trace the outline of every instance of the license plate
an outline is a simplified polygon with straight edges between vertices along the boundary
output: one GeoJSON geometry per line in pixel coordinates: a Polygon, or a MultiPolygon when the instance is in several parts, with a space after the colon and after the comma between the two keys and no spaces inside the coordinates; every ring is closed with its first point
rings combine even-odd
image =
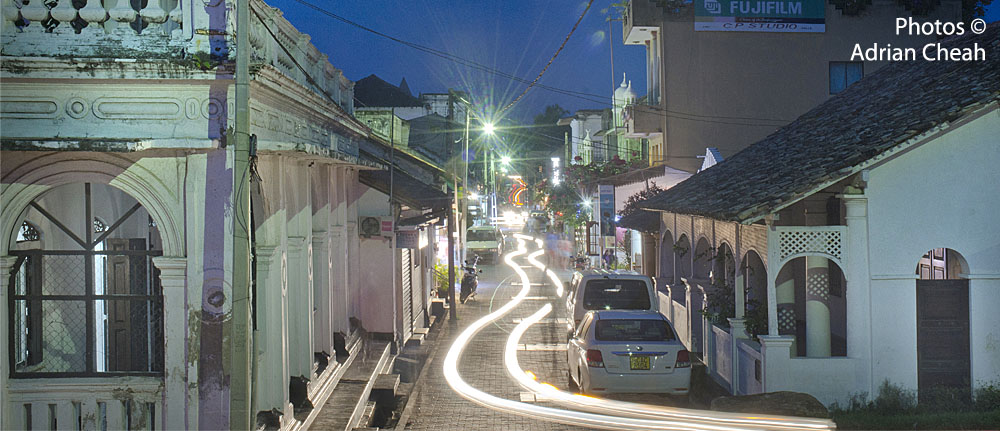
{"type": "Polygon", "coordinates": [[[650,370],[650,356],[630,356],[630,370],[650,370]]]}

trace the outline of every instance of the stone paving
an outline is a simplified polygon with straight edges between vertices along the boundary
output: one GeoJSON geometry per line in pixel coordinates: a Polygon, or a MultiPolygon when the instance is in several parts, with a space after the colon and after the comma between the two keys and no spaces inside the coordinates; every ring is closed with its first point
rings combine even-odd
{"type": "MultiPolygon", "coordinates": [[[[482,407],[462,398],[450,388],[443,375],[443,360],[454,339],[467,325],[508,302],[522,287],[512,284],[519,281],[510,268],[503,264],[484,268],[477,299],[458,306],[459,324],[451,325],[446,320],[434,338],[434,359],[416,386],[414,407],[406,421],[405,430],[574,430],[582,428],[544,421],[482,407]]],[[[534,346],[535,350],[518,351],[520,366],[536,374],[540,380],[565,390],[567,386],[566,353],[564,349],[546,349],[547,346],[566,344],[565,312],[562,300],[556,301],[553,287],[548,284],[542,286],[531,286],[528,297],[546,297],[550,299],[527,299],[500,320],[481,331],[466,348],[460,363],[459,371],[464,380],[475,388],[496,396],[512,400],[520,400],[523,391],[508,375],[503,363],[503,349],[509,333],[520,319],[530,315],[550,301],[553,305],[553,311],[547,319],[529,328],[520,342],[534,346]]],[[[615,396],[623,400],[681,406],[687,401],[654,395],[615,396]]],[[[549,281],[540,270],[525,268],[532,282],[549,281]]],[[[550,405],[539,401],[538,405],[550,405]]]]}

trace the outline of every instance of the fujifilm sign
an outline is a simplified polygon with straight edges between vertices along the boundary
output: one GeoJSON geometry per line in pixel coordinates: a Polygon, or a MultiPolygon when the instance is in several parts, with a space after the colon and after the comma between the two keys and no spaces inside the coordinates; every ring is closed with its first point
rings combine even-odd
{"type": "Polygon", "coordinates": [[[825,32],[825,5],[823,0],[784,1],[760,0],[695,0],[695,31],[747,31],[770,32],[825,32]]]}

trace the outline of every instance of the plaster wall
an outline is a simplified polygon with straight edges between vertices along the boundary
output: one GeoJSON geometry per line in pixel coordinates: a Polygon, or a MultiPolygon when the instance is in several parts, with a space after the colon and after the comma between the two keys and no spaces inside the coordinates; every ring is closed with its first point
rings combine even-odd
{"type": "MultiPolygon", "coordinates": [[[[905,9],[888,0],[875,0],[858,16],[846,16],[831,3],[827,3],[825,14],[826,32],[817,33],[729,32],[694,31],[690,10],[679,16],[666,16],[661,8],[655,9],[662,14],[660,82],[663,82],[660,107],[672,112],[751,118],[755,120],[736,124],[723,118],[709,119],[668,115],[660,120],[665,128],[664,156],[666,165],[695,173],[703,161],[693,157],[704,154],[705,147],[716,147],[726,157],[772,133],[775,129],[793,120],[829,97],[829,61],[850,61],[855,43],[869,49],[873,43],[891,43],[893,47],[919,47],[934,41],[933,36],[895,36],[894,18],[911,16],[905,9]]],[[[942,1],[929,16],[919,17],[920,22],[939,20],[956,22],[960,20],[960,1],[942,1]]],[[[863,72],[867,75],[884,66],[886,62],[865,62],[863,72]]]]}
{"type": "MultiPolygon", "coordinates": [[[[395,277],[398,260],[390,238],[377,237],[360,238],[359,292],[361,304],[360,318],[366,330],[370,333],[374,332],[394,334],[396,329],[396,319],[397,297],[395,277]]],[[[358,205],[359,217],[387,217],[391,214],[387,195],[363,185],[358,185],[359,194],[358,205]]]]}
{"type": "Polygon", "coordinates": [[[1000,315],[995,311],[1000,305],[1000,225],[995,214],[1000,214],[1000,199],[987,191],[1000,190],[1000,175],[996,169],[1000,162],[996,139],[1000,130],[1000,111],[994,105],[988,113],[966,124],[951,129],[871,170],[868,185],[872,315],[872,339],[875,361],[873,366],[875,385],[885,378],[916,389],[916,322],[915,271],[920,256],[932,248],[947,247],[959,252],[968,264],[970,284],[970,327],[972,378],[974,384],[1000,379],[1000,315]]]}

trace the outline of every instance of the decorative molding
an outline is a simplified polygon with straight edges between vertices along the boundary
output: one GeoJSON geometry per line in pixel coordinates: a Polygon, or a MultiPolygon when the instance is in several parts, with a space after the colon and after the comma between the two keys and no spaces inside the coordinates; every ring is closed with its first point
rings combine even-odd
{"type": "Polygon", "coordinates": [[[873,274],[871,277],[872,280],[914,280],[919,279],[919,275],[915,274],[873,274]]]}
{"type": "Polygon", "coordinates": [[[155,97],[98,97],[93,104],[93,111],[96,117],[103,119],[154,120],[166,120],[179,119],[184,111],[181,101],[173,98],[155,97]]]}
{"type": "Polygon", "coordinates": [[[54,98],[46,97],[12,96],[0,98],[0,114],[6,118],[39,119],[53,119],[60,116],[60,102],[54,98]]]}

